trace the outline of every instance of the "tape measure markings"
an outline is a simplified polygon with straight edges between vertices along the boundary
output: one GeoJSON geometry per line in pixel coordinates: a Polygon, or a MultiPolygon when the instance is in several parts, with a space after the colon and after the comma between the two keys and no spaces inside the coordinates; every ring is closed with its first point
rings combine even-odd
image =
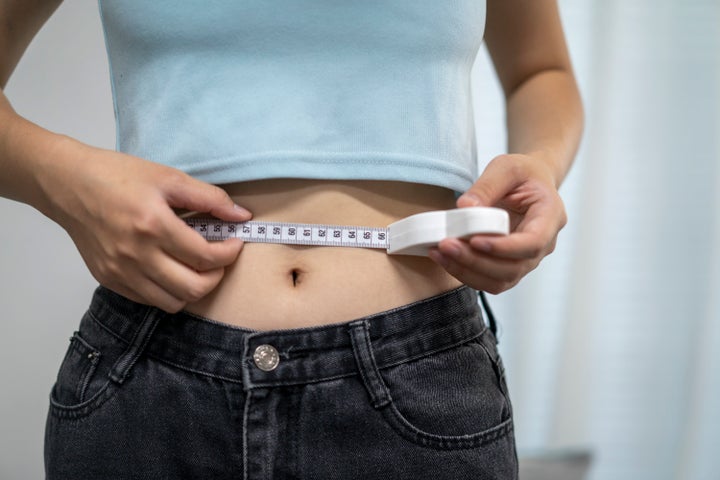
{"type": "Polygon", "coordinates": [[[509,215],[505,210],[491,207],[468,207],[468,208],[423,212],[395,221],[386,228],[380,227],[353,226],[262,221],[229,222],[218,219],[198,217],[184,219],[188,225],[209,241],[220,241],[230,238],[239,238],[249,242],[320,246],[355,247],[385,249],[388,254],[428,256],[428,249],[447,237],[464,238],[477,234],[507,235],[509,231],[509,215]]]}
{"type": "Polygon", "coordinates": [[[240,238],[247,242],[303,245],[314,246],[337,246],[388,249],[388,228],[295,223],[257,221],[237,222],[228,222],[219,220],[197,219],[186,219],[186,223],[208,241],[220,241],[230,238],[240,238]]]}

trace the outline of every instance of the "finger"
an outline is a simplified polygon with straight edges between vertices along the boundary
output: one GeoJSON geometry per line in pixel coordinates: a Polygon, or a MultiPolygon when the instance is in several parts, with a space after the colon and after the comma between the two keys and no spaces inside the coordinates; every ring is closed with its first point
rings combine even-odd
{"type": "Polygon", "coordinates": [[[465,272],[462,274],[474,278],[485,278],[505,282],[515,281],[519,275],[525,272],[527,268],[525,261],[510,259],[505,259],[491,256],[478,252],[465,243],[455,239],[445,239],[438,246],[438,250],[445,258],[449,268],[455,273],[465,272]]]}
{"type": "Polygon", "coordinates": [[[197,272],[178,262],[173,259],[165,257],[159,265],[149,270],[147,274],[151,280],[171,295],[186,302],[195,302],[206,296],[209,293],[218,285],[225,273],[223,268],[217,268],[210,270],[201,272],[197,272]]]}
{"type": "Polygon", "coordinates": [[[153,281],[146,278],[139,278],[131,282],[132,287],[118,284],[108,284],[104,286],[135,302],[147,305],[151,305],[169,313],[175,313],[183,308],[188,303],[169,293],[153,281]]]}
{"type": "Polygon", "coordinates": [[[543,236],[532,233],[518,232],[501,238],[493,237],[474,236],[469,239],[469,243],[472,248],[479,252],[499,258],[510,260],[525,260],[534,259],[543,256],[548,249],[549,245],[553,244],[553,239],[548,240],[543,236]]]}
{"type": "Polygon", "coordinates": [[[485,291],[494,294],[500,293],[510,288],[516,284],[518,280],[507,281],[485,275],[484,271],[479,272],[471,269],[464,265],[454,261],[452,258],[445,256],[436,249],[431,249],[429,255],[431,259],[442,266],[449,274],[475,289],[485,291]]]}
{"type": "Polygon", "coordinates": [[[247,221],[253,216],[248,210],[235,204],[229,195],[220,187],[203,182],[183,174],[180,174],[164,188],[165,198],[171,207],[200,212],[208,213],[220,219],[231,221],[247,221]]]}
{"type": "Polygon", "coordinates": [[[476,235],[470,238],[468,242],[473,249],[495,256],[510,259],[532,259],[544,256],[554,248],[558,233],[562,227],[561,223],[547,220],[553,213],[539,206],[534,206],[527,212],[526,216],[513,233],[506,236],[498,236],[476,235]]]}
{"type": "Polygon", "coordinates": [[[166,241],[162,245],[163,250],[169,255],[197,271],[206,271],[229,265],[236,260],[243,245],[243,240],[236,238],[232,238],[219,242],[209,242],[192,229],[188,227],[186,223],[174,215],[169,221],[170,225],[167,231],[166,241]]]}
{"type": "Polygon", "coordinates": [[[458,198],[456,204],[458,208],[477,206],[491,206],[495,205],[510,191],[520,184],[524,179],[518,168],[509,168],[512,166],[511,162],[507,162],[499,161],[497,158],[489,163],[479,178],[465,193],[458,198]]]}

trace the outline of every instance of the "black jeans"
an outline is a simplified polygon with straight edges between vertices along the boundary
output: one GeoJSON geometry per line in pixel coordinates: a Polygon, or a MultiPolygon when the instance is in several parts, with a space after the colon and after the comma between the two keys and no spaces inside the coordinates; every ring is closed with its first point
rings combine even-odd
{"type": "Polygon", "coordinates": [[[261,331],[238,328],[185,313],[170,315],[155,308],[137,304],[100,286],[70,343],[51,394],[45,441],[45,469],[48,480],[117,479],[413,479],[517,479],[517,464],[511,406],[494,335],[484,323],[475,292],[466,286],[396,309],[344,323],[296,329],[261,331]]]}

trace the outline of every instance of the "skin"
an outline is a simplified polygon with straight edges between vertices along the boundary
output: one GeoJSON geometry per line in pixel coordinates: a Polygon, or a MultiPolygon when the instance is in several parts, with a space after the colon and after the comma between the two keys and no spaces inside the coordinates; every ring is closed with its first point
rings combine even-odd
{"type": "Polygon", "coordinates": [[[564,39],[555,1],[488,0],[485,40],[506,97],[507,106],[508,154],[494,158],[477,181],[457,202],[457,207],[478,206],[496,206],[507,209],[511,216],[511,234],[506,237],[474,236],[466,242],[455,239],[444,239],[430,257],[466,285],[493,293],[500,293],[514,286],[554,250],[558,234],[568,220],[558,189],[571,165],[578,147],[583,127],[583,113],[579,94],[564,39]]]}
{"type": "MultiPolygon", "coordinates": [[[[72,238],[93,276],[102,284],[138,302],[155,305],[169,312],[177,312],[188,303],[203,297],[219,283],[224,273],[224,267],[236,261],[243,242],[236,240],[219,243],[207,243],[188,229],[174,213],[173,208],[207,212],[225,220],[244,221],[252,216],[247,210],[237,207],[222,189],[196,180],[177,170],[128,155],[89,146],[68,137],[47,131],[17,115],[4,95],[0,96],[0,195],[29,204],[63,227],[72,238]]],[[[4,86],[31,39],[61,2],[56,0],[13,0],[0,3],[0,80],[0,85],[4,86]]]]}
{"type": "MultiPolygon", "coordinates": [[[[179,171],[132,156],[86,145],[66,136],[45,130],[18,115],[0,90],[0,195],[31,205],[63,227],[72,238],[93,276],[102,284],[138,302],[154,305],[172,313],[202,300],[219,285],[243,247],[241,240],[207,243],[176,217],[176,210],[204,211],[224,220],[245,221],[253,215],[237,205],[224,189],[198,181],[179,171]]],[[[485,39],[507,99],[508,154],[495,157],[472,187],[456,201],[458,207],[478,205],[499,206],[511,212],[512,232],[506,237],[475,236],[467,241],[446,238],[431,254],[431,259],[456,279],[476,289],[497,293],[510,289],[554,249],[558,234],[566,222],[565,210],[557,190],[570,167],[581,136],[583,111],[559,21],[555,0],[487,0],[488,13],[485,39]]],[[[0,86],[4,86],[31,39],[61,2],[56,0],[0,0],[0,86]]]]}

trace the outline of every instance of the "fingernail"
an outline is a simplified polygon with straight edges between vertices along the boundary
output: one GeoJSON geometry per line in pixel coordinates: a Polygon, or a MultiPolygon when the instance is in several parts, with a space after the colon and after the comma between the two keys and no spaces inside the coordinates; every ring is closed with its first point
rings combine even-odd
{"type": "Polygon", "coordinates": [[[251,212],[243,207],[240,206],[236,204],[234,204],[234,209],[238,212],[242,214],[249,215],[251,214],[251,212]]]}
{"type": "Polygon", "coordinates": [[[443,253],[453,258],[457,258],[460,254],[460,249],[458,246],[454,245],[449,245],[451,246],[447,247],[443,253]]]}
{"type": "Polygon", "coordinates": [[[476,249],[477,249],[484,252],[490,252],[492,249],[492,245],[490,242],[484,241],[473,245],[476,249]]]}

